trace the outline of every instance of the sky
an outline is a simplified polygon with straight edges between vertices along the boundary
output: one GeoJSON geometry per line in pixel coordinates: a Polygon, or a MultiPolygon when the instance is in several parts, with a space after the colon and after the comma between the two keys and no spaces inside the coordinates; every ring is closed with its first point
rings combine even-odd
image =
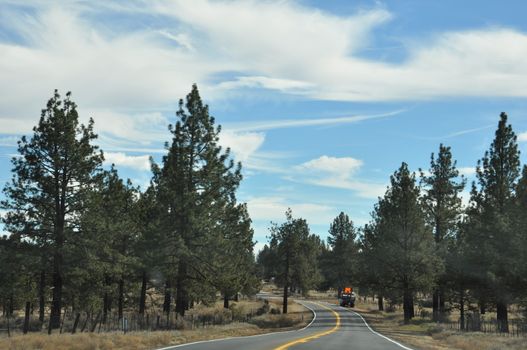
{"type": "Polygon", "coordinates": [[[266,242],[271,222],[283,223],[288,206],[296,217],[306,218],[312,231],[325,239],[331,222],[342,210],[359,226],[368,223],[373,206],[386,190],[390,176],[405,160],[414,171],[429,166],[431,152],[437,152],[440,143],[450,146],[461,172],[472,182],[476,164],[492,141],[501,111],[507,113],[519,140],[522,164],[527,161],[527,23],[527,2],[430,0],[364,1],[212,1],[204,0],[182,1],[22,1],[0,0],[0,187],[11,179],[11,157],[17,153],[16,143],[22,135],[30,135],[54,89],[63,94],[70,90],[83,122],[93,117],[100,147],[105,151],[106,168],[113,162],[122,174],[144,189],[150,180],[149,156],[159,161],[165,152],[163,144],[171,139],[166,125],[175,122],[178,100],[185,97],[195,82],[216,121],[223,126],[220,143],[231,148],[235,160],[242,162],[244,178],[237,199],[248,204],[258,249],[266,242]]]}

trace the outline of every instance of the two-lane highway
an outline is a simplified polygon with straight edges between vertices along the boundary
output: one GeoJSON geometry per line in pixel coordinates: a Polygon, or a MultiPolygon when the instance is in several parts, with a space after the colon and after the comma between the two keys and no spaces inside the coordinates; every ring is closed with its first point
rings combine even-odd
{"type": "Polygon", "coordinates": [[[260,335],[205,341],[168,347],[161,349],[166,350],[183,348],[185,350],[240,350],[244,349],[259,350],[284,350],[288,349],[301,350],[334,349],[375,350],[392,350],[411,349],[372,330],[360,315],[350,310],[332,304],[307,301],[298,301],[314,312],[314,319],[308,326],[301,330],[295,331],[272,333],[260,335]]]}

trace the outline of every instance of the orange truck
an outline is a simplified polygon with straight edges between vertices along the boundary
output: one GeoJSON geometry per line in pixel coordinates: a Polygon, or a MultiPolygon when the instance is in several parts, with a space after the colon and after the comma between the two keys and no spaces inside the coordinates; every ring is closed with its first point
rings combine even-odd
{"type": "Polygon", "coordinates": [[[340,306],[345,307],[354,307],[355,305],[355,294],[352,287],[345,287],[342,291],[339,301],[340,306]]]}

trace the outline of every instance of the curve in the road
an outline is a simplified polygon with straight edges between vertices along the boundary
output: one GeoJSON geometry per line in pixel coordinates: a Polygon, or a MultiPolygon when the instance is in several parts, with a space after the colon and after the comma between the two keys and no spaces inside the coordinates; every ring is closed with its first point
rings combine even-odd
{"type": "Polygon", "coordinates": [[[166,347],[158,350],[169,350],[183,348],[191,350],[243,350],[247,349],[256,350],[308,350],[331,349],[343,349],[351,347],[356,350],[413,350],[373,330],[360,314],[348,309],[329,303],[306,301],[298,301],[312,311],[314,316],[310,324],[301,330],[271,333],[241,337],[235,337],[202,341],[166,347]]]}
{"type": "MultiPolygon", "coordinates": [[[[335,326],[330,330],[318,333],[295,340],[275,348],[274,350],[285,350],[294,345],[302,343],[306,343],[332,333],[336,332],[340,326],[340,318],[339,314],[332,309],[319,303],[314,303],[320,306],[331,311],[334,315],[336,319],[335,326]]],[[[312,310],[315,315],[312,322],[316,319],[316,313],[312,310]]]]}
{"type": "Polygon", "coordinates": [[[398,346],[406,350],[414,350],[396,341],[373,330],[367,322],[362,315],[352,310],[349,310],[341,306],[339,307],[349,312],[351,312],[361,318],[364,323],[370,331],[376,335],[381,337],[398,346]]]}

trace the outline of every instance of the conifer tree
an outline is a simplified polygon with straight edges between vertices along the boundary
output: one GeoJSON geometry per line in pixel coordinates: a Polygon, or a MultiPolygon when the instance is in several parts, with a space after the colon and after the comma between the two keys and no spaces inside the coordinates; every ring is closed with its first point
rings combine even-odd
{"type": "Polygon", "coordinates": [[[54,96],[49,100],[37,126],[33,128],[34,135],[28,140],[25,136],[19,141],[18,150],[20,157],[13,158],[13,180],[4,187],[5,200],[0,205],[9,211],[4,220],[8,231],[18,234],[31,240],[47,251],[51,258],[52,294],[50,329],[59,327],[62,307],[65,263],[64,257],[70,238],[77,227],[79,214],[84,207],[85,194],[94,181],[94,174],[98,171],[103,159],[102,153],[92,143],[97,137],[93,131],[93,122],[91,118],[87,126],[79,123],[76,103],[71,100],[69,91],[62,101],[56,89],[54,96]]]}
{"type": "Polygon", "coordinates": [[[435,257],[432,236],[425,224],[425,215],[420,205],[419,190],[415,183],[415,174],[411,174],[406,163],[403,163],[399,169],[391,176],[391,184],[384,197],[380,199],[374,210],[372,223],[375,229],[370,233],[376,237],[369,237],[370,253],[377,262],[380,276],[391,283],[391,288],[401,292],[403,298],[404,318],[406,324],[414,316],[414,296],[417,291],[425,290],[431,286],[437,269],[440,263],[435,257]]]}
{"type": "Polygon", "coordinates": [[[329,234],[327,241],[331,250],[328,254],[327,259],[327,268],[326,273],[330,275],[326,276],[329,281],[330,286],[338,290],[339,298],[341,292],[344,287],[355,283],[354,279],[358,276],[356,264],[357,260],[358,247],[355,241],[356,237],[355,229],[351,220],[345,213],[341,212],[330,225],[329,234]]]}
{"type": "Polygon", "coordinates": [[[277,274],[276,279],[277,283],[283,287],[283,313],[287,313],[288,309],[288,298],[290,288],[294,286],[301,288],[304,293],[318,282],[317,278],[318,270],[316,265],[317,257],[317,244],[316,237],[309,232],[309,228],[305,219],[298,218],[298,219],[293,218],[291,209],[286,210],[286,222],[280,225],[274,224],[271,228],[271,234],[270,249],[276,252],[274,254],[277,258],[277,274]]]}
{"type": "Polygon", "coordinates": [[[515,266],[520,255],[517,237],[513,224],[514,220],[512,216],[513,211],[514,193],[520,173],[519,151],[517,144],[517,138],[510,124],[507,124],[507,117],[506,113],[501,113],[498,128],[495,133],[495,137],[489,149],[478,163],[477,172],[477,178],[478,186],[473,184],[469,214],[471,229],[468,233],[467,238],[470,249],[470,255],[479,286],[482,290],[479,295],[489,294],[496,304],[497,316],[501,331],[508,332],[508,305],[514,297],[515,266]]]}
{"type": "Polygon", "coordinates": [[[179,119],[174,127],[169,127],[174,137],[167,153],[163,160],[159,183],[161,193],[160,197],[167,214],[163,226],[167,232],[173,253],[173,260],[177,260],[177,266],[173,270],[176,292],[176,311],[182,316],[189,307],[192,291],[197,292],[204,290],[198,286],[192,288],[193,282],[200,278],[202,271],[206,270],[208,252],[216,243],[213,239],[212,230],[222,213],[225,205],[235,201],[235,192],[241,180],[241,166],[230,159],[230,149],[223,150],[218,144],[221,127],[215,127],[215,119],[209,115],[208,106],[203,104],[196,85],[193,85],[192,90],[186,97],[186,101],[180,100],[177,115],[179,119]]]}
{"type": "MultiPolygon", "coordinates": [[[[435,253],[444,263],[448,249],[447,238],[454,236],[456,227],[461,217],[462,211],[461,199],[459,196],[464,187],[465,183],[464,179],[458,182],[459,172],[456,168],[456,162],[452,158],[450,147],[440,144],[437,159],[432,152],[430,164],[429,175],[425,175],[421,170],[421,181],[425,188],[425,193],[423,197],[423,204],[427,218],[427,222],[431,227],[433,232],[436,251],[435,253]]],[[[445,289],[443,285],[450,277],[447,275],[438,275],[437,286],[433,293],[433,317],[436,321],[445,310],[445,289]]]]}

